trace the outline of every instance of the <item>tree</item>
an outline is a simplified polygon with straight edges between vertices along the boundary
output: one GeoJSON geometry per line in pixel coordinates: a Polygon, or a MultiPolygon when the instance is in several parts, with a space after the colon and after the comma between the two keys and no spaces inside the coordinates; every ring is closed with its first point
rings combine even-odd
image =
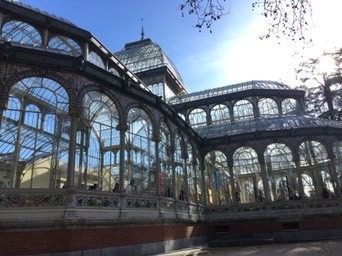
{"type": "Polygon", "coordinates": [[[305,90],[306,94],[305,100],[305,104],[307,112],[318,117],[340,121],[342,118],[342,78],[341,74],[342,68],[342,49],[337,51],[326,53],[319,57],[311,58],[304,62],[300,63],[299,67],[296,72],[300,80],[303,84],[297,88],[300,89],[305,90]]]}
{"type": "MultiPolygon", "coordinates": [[[[290,38],[293,40],[306,40],[305,36],[305,32],[309,24],[308,20],[312,13],[311,4],[311,0],[261,0],[252,2],[252,10],[256,10],[261,8],[261,13],[265,18],[269,24],[269,27],[266,33],[259,38],[263,39],[268,38],[272,35],[274,35],[278,38],[282,35],[290,38]]],[[[228,0],[183,0],[184,2],[180,4],[179,8],[183,16],[187,14],[196,16],[197,22],[195,26],[200,31],[204,28],[208,29],[212,32],[213,23],[218,20],[223,16],[229,13],[227,10],[228,0]]]]}

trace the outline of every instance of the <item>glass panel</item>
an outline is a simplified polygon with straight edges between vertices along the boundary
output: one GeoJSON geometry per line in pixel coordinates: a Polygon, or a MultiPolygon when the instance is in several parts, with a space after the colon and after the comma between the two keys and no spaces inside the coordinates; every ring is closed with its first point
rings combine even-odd
{"type": "Polygon", "coordinates": [[[50,39],[48,46],[49,48],[57,50],[61,53],[73,56],[78,56],[82,55],[82,52],[80,46],[73,40],[67,37],[59,35],[60,36],[56,36],[50,39]]]}
{"type": "Polygon", "coordinates": [[[250,203],[260,201],[264,195],[264,190],[263,186],[262,179],[260,172],[261,171],[256,152],[252,148],[248,147],[242,147],[237,149],[234,153],[233,158],[233,170],[235,182],[235,199],[242,203],[250,203]]]}
{"type": "Polygon", "coordinates": [[[104,69],[105,67],[104,63],[102,59],[98,54],[94,52],[90,52],[88,55],[88,61],[101,68],[104,69]]]}
{"type": "Polygon", "coordinates": [[[41,77],[30,77],[19,81],[16,85],[11,88],[8,107],[5,111],[1,121],[0,154],[0,166],[5,165],[7,168],[0,168],[0,183],[8,187],[37,188],[61,188],[66,180],[66,166],[68,154],[69,143],[68,138],[63,131],[67,131],[69,123],[68,107],[68,95],[62,86],[52,80],[41,77]]]}
{"type": "Polygon", "coordinates": [[[120,136],[119,131],[115,128],[117,127],[119,118],[116,106],[108,96],[102,93],[96,92],[90,92],[85,95],[82,102],[83,106],[82,112],[78,126],[77,139],[77,155],[76,159],[75,178],[76,187],[84,189],[95,189],[105,191],[112,191],[115,187],[115,183],[119,181],[118,173],[120,164],[117,157],[120,147],[120,136]]]}
{"type": "Polygon", "coordinates": [[[166,197],[173,197],[172,190],[173,183],[172,182],[171,156],[171,147],[170,132],[168,127],[165,122],[162,122],[160,128],[160,139],[159,146],[160,168],[160,189],[159,187],[160,194],[166,197]]]}
{"type": "Polygon", "coordinates": [[[208,197],[207,199],[209,204],[217,205],[226,204],[232,201],[232,192],[230,182],[230,177],[229,172],[227,166],[227,161],[226,157],[222,152],[218,151],[212,151],[207,154],[205,158],[205,172],[207,177],[206,181],[206,185],[208,197]]]}
{"type": "Polygon", "coordinates": [[[299,191],[298,178],[295,166],[295,164],[292,160],[292,153],[290,149],[284,144],[275,143],[267,146],[264,155],[267,172],[270,188],[270,192],[271,200],[292,200],[299,199],[299,191]]]}
{"type": "Polygon", "coordinates": [[[227,106],[222,104],[218,104],[213,107],[211,111],[211,119],[213,123],[213,124],[217,124],[226,123],[230,121],[230,119],[229,110],[227,106]]]}
{"type": "Polygon", "coordinates": [[[175,140],[174,162],[175,166],[175,195],[176,195],[178,200],[187,200],[185,191],[186,185],[186,180],[184,168],[184,161],[182,151],[183,153],[182,143],[182,139],[180,135],[181,134],[176,133],[175,140]]]}
{"type": "Polygon", "coordinates": [[[240,100],[234,104],[233,110],[234,114],[234,120],[236,121],[250,119],[254,118],[253,110],[253,106],[249,101],[245,100],[240,100]]]}
{"type": "Polygon", "coordinates": [[[320,198],[324,197],[325,192],[333,194],[334,192],[335,182],[331,179],[332,175],[330,160],[328,159],[328,155],[324,145],[317,141],[305,141],[300,145],[299,150],[300,161],[302,176],[303,183],[306,182],[306,187],[304,187],[304,192],[306,197],[311,198],[320,198]]]}
{"type": "Polygon", "coordinates": [[[30,45],[35,46],[35,45],[40,46],[42,45],[42,41],[40,35],[36,29],[30,25],[26,23],[18,21],[10,21],[6,23],[5,23],[2,28],[2,38],[7,41],[16,42],[22,44],[30,45]]]}
{"type": "Polygon", "coordinates": [[[289,98],[282,101],[282,111],[283,115],[293,114],[297,114],[299,113],[297,103],[298,102],[294,99],[289,98]]]}
{"type": "Polygon", "coordinates": [[[261,118],[262,117],[269,117],[278,116],[278,114],[279,114],[277,105],[275,101],[269,98],[264,98],[259,100],[258,105],[259,110],[261,118]]]}
{"type": "Polygon", "coordinates": [[[133,192],[141,194],[155,194],[155,144],[152,138],[152,124],[150,118],[144,110],[137,108],[132,108],[128,114],[127,120],[129,129],[126,133],[125,147],[126,147],[128,154],[125,160],[127,163],[127,169],[125,175],[125,184],[126,192],[132,192],[132,185],[133,187],[133,192]]]}
{"type": "Polygon", "coordinates": [[[194,127],[203,126],[207,124],[206,117],[206,113],[203,109],[199,109],[199,108],[191,111],[189,115],[189,121],[191,125],[192,126],[194,127]]]}

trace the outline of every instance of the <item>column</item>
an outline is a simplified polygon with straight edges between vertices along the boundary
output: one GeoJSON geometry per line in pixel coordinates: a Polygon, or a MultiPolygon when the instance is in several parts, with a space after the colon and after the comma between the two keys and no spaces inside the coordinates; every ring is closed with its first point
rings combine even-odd
{"type": "Polygon", "coordinates": [[[298,190],[299,194],[299,195],[301,199],[304,199],[305,195],[304,190],[302,178],[302,172],[300,167],[300,163],[299,159],[294,160],[296,166],[296,170],[298,179],[299,191],[298,190]]]}
{"type": "Polygon", "coordinates": [[[271,201],[270,189],[269,187],[268,176],[265,162],[264,157],[262,154],[260,157],[259,155],[259,162],[261,170],[261,173],[263,184],[265,195],[265,200],[267,201],[271,201]]]}
{"type": "Polygon", "coordinates": [[[231,198],[232,202],[236,203],[237,202],[236,198],[237,199],[235,195],[237,194],[235,193],[239,191],[236,191],[235,184],[235,179],[233,169],[232,160],[230,165],[228,161],[228,168],[229,174],[231,178],[230,177],[231,194],[231,198]]]}
{"type": "Polygon", "coordinates": [[[161,179],[160,166],[159,149],[159,144],[160,140],[159,136],[155,136],[153,139],[155,143],[155,164],[154,162],[155,168],[155,174],[154,172],[155,178],[155,192],[158,197],[161,193],[161,179]]]}
{"type": "Polygon", "coordinates": [[[66,187],[69,188],[74,188],[74,176],[75,164],[76,144],[76,139],[77,125],[80,111],[77,109],[71,109],[69,113],[70,117],[70,133],[69,150],[68,163],[67,176],[67,180],[66,187]]]}
{"type": "Polygon", "coordinates": [[[207,199],[208,201],[207,194],[207,189],[205,183],[205,177],[204,175],[205,171],[205,167],[203,161],[201,161],[200,169],[202,178],[202,183],[203,197],[204,205],[207,205],[207,199]]]}
{"type": "Polygon", "coordinates": [[[119,175],[119,188],[120,192],[124,191],[124,183],[125,165],[125,133],[127,130],[128,126],[125,124],[119,124],[116,128],[120,133],[120,152],[119,175]]]}
{"type": "Polygon", "coordinates": [[[332,177],[334,181],[335,195],[336,196],[339,198],[341,198],[341,184],[339,178],[339,176],[336,171],[336,159],[335,157],[330,159],[329,165],[331,172],[332,177]]]}

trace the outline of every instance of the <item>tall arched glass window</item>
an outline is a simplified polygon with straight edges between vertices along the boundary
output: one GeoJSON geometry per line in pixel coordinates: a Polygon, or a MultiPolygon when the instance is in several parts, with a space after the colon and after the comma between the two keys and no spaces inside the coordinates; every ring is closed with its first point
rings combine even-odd
{"type": "Polygon", "coordinates": [[[273,99],[267,98],[263,98],[259,100],[258,104],[259,112],[261,117],[274,117],[279,115],[279,113],[278,108],[276,103],[273,99]]]}
{"type": "Polygon", "coordinates": [[[195,158],[194,160],[196,164],[195,166],[196,182],[196,188],[197,202],[201,204],[205,204],[204,190],[205,190],[203,186],[203,178],[202,171],[200,167],[200,163],[198,158],[195,158]]]}
{"type": "Polygon", "coordinates": [[[301,170],[304,189],[304,193],[307,198],[322,198],[324,193],[322,191],[327,190],[331,195],[335,193],[335,184],[331,167],[326,148],[325,149],[324,145],[317,141],[304,141],[299,147],[299,151],[301,170]],[[306,187],[305,184],[309,183],[305,181],[310,178],[312,181],[312,185],[306,187]]]}
{"type": "Polygon", "coordinates": [[[237,102],[236,102],[233,107],[234,119],[236,121],[250,119],[254,118],[253,107],[252,103],[247,100],[241,100],[237,102]]]}
{"type": "Polygon", "coordinates": [[[247,147],[240,147],[234,152],[233,159],[233,169],[235,184],[235,200],[239,201],[242,203],[250,203],[259,201],[260,194],[263,195],[264,193],[264,189],[261,175],[261,171],[259,163],[257,154],[253,148],[247,147]]]}
{"type": "Polygon", "coordinates": [[[19,21],[10,21],[6,23],[5,23],[2,28],[2,37],[4,40],[18,43],[23,44],[35,46],[35,45],[40,46],[42,45],[42,40],[40,35],[38,31],[33,27],[29,24],[19,21]]]}
{"type": "Polygon", "coordinates": [[[99,190],[110,191],[114,188],[114,181],[118,181],[117,172],[119,163],[115,162],[113,152],[119,149],[120,141],[119,132],[116,128],[118,124],[119,117],[117,107],[109,97],[102,93],[93,91],[86,94],[83,99],[83,109],[77,131],[77,152],[75,166],[75,181],[78,188],[88,188],[96,184],[99,190]]]}
{"type": "Polygon", "coordinates": [[[212,108],[210,113],[211,115],[211,119],[213,123],[213,124],[217,124],[226,123],[230,121],[230,119],[229,110],[227,106],[223,104],[219,104],[217,105],[216,105],[212,108]]]}
{"type": "Polygon", "coordinates": [[[190,125],[194,127],[203,126],[207,124],[206,116],[206,112],[202,109],[198,108],[191,111],[189,115],[189,119],[190,125]]]}
{"type": "Polygon", "coordinates": [[[187,180],[186,179],[184,167],[183,148],[182,139],[181,135],[177,132],[175,135],[175,139],[174,143],[175,147],[174,156],[174,161],[175,181],[175,195],[178,200],[187,200],[186,195],[186,184],[187,180]]]}
{"type": "Polygon", "coordinates": [[[72,39],[69,38],[61,35],[59,35],[54,37],[49,40],[48,47],[52,49],[57,50],[61,53],[73,56],[78,56],[82,55],[81,47],[72,39]]]}
{"type": "Polygon", "coordinates": [[[35,188],[61,188],[64,184],[66,180],[66,165],[68,157],[69,139],[64,135],[69,122],[69,102],[68,95],[62,86],[54,81],[43,77],[30,77],[21,80],[11,88],[7,111],[5,109],[1,122],[0,155],[7,159],[9,166],[7,174],[0,177],[0,183],[4,183],[8,187],[35,188]],[[47,125],[46,121],[51,121],[51,125],[47,125]]]}
{"type": "Polygon", "coordinates": [[[265,162],[267,171],[267,176],[269,180],[269,183],[271,200],[290,200],[299,199],[299,191],[298,178],[294,162],[292,160],[292,153],[290,149],[284,144],[276,143],[268,145],[264,153],[265,162]]]}
{"type": "Polygon", "coordinates": [[[160,169],[160,173],[159,182],[160,186],[159,189],[159,193],[163,196],[169,197],[173,197],[172,192],[173,183],[172,180],[171,155],[171,146],[170,131],[166,123],[163,121],[160,126],[160,138],[159,147],[160,169]]]}
{"type": "Polygon", "coordinates": [[[340,186],[342,186],[342,141],[338,140],[340,141],[335,141],[333,147],[335,158],[334,164],[335,162],[335,168],[338,180],[339,180],[340,186]]]}
{"type": "Polygon", "coordinates": [[[125,160],[127,163],[127,169],[125,175],[126,190],[128,193],[127,187],[132,187],[131,185],[136,188],[136,192],[140,194],[155,194],[155,145],[152,134],[153,129],[151,120],[147,113],[142,109],[134,107],[128,112],[127,123],[129,128],[126,133],[126,139],[125,144],[128,150],[129,155],[125,160]]]}
{"type": "Polygon", "coordinates": [[[187,143],[186,146],[187,153],[187,157],[186,161],[187,167],[188,189],[189,201],[192,202],[197,202],[196,195],[196,176],[194,160],[193,151],[192,147],[190,143],[187,143]]]}
{"type": "Polygon", "coordinates": [[[227,165],[227,160],[225,155],[220,151],[210,151],[205,157],[204,163],[206,176],[207,199],[209,204],[217,205],[226,204],[232,201],[232,193],[230,185],[230,177],[227,165]]]}

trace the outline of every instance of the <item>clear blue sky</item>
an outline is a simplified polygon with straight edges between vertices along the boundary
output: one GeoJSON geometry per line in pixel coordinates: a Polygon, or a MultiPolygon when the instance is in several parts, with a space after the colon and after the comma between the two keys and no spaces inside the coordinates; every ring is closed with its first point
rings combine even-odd
{"type": "MultiPolygon", "coordinates": [[[[200,32],[194,28],[196,21],[195,16],[182,17],[178,8],[182,0],[35,0],[21,0],[21,2],[68,20],[91,33],[109,49],[113,52],[121,50],[125,43],[139,40],[141,31],[141,19],[143,19],[145,38],[150,38],[160,45],[176,66],[190,92],[256,79],[275,80],[282,81],[294,85],[294,71],[296,60],[293,53],[299,45],[283,43],[278,45],[276,41],[270,40],[262,41],[257,38],[267,30],[264,21],[260,14],[260,10],[252,11],[251,4],[253,0],[230,0],[226,6],[231,12],[214,24],[212,35],[205,29],[200,32]]],[[[334,18],[333,10],[337,9],[329,5],[330,19],[334,18]]],[[[326,0],[325,3],[332,3],[339,4],[339,0],[326,0]]],[[[324,21],[328,18],[323,16],[324,21]]],[[[311,0],[317,2],[322,0],[311,0]]]]}

